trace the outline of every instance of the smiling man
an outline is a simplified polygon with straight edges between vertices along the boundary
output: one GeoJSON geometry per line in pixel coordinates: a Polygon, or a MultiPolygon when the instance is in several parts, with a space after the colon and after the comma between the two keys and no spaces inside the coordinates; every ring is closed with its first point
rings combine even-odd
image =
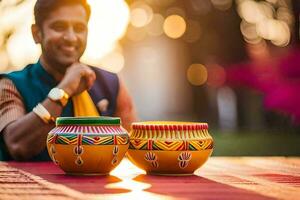
{"type": "Polygon", "coordinates": [[[117,75],[103,70],[80,63],[79,59],[85,51],[87,40],[88,31],[87,26],[90,15],[90,7],[85,0],[37,0],[34,10],[35,18],[35,24],[32,25],[32,33],[35,42],[41,45],[42,53],[37,63],[26,66],[23,70],[1,75],[0,80],[0,106],[1,156],[3,160],[50,160],[46,148],[46,141],[47,133],[54,127],[55,118],[61,116],[117,116],[121,117],[124,127],[129,128],[130,124],[135,118],[135,114],[132,101],[125,86],[119,79],[117,75]]]}

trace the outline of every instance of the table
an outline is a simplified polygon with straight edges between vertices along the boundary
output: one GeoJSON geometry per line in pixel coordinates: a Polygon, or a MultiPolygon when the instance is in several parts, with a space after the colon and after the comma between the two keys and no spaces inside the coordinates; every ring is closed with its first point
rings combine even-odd
{"type": "Polygon", "coordinates": [[[211,157],[206,164],[196,171],[194,176],[162,176],[146,175],[145,172],[137,168],[125,158],[116,169],[106,176],[75,176],[67,175],[51,162],[0,162],[0,199],[48,199],[62,200],[69,199],[163,199],[197,199],[210,200],[214,199],[231,200],[235,199],[239,200],[282,199],[292,200],[300,199],[300,158],[294,157],[211,157]]]}

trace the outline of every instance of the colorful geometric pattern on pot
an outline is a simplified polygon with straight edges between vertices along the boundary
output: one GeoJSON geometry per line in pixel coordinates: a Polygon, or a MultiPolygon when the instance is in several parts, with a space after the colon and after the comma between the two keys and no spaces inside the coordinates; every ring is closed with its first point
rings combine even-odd
{"type": "Polygon", "coordinates": [[[204,150],[213,148],[213,140],[211,139],[197,140],[182,140],[174,141],[156,140],[152,140],[130,139],[129,148],[129,149],[136,150],[153,150],[174,151],[182,151],[186,150],[193,151],[204,150]]]}
{"type": "Polygon", "coordinates": [[[75,145],[79,144],[86,145],[124,145],[128,144],[129,140],[129,139],[128,135],[101,135],[71,134],[49,134],[47,140],[48,143],[53,144],[59,144],[68,145],[70,144],[75,145]]]}
{"type": "Polygon", "coordinates": [[[118,161],[118,159],[119,147],[116,145],[113,150],[112,155],[113,153],[113,158],[111,163],[112,165],[116,165],[118,161]]]}
{"type": "Polygon", "coordinates": [[[111,133],[118,134],[125,134],[127,133],[121,126],[117,125],[105,125],[100,126],[92,125],[68,125],[64,126],[62,125],[54,128],[51,132],[52,133],[58,134],[69,133],[75,133],[94,134],[113,134],[111,133]]]}
{"type": "Polygon", "coordinates": [[[179,163],[178,163],[180,168],[184,169],[185,168],[188,166],[190,159],[191,161],[192,155],[190,152],[182,152],[178,157],[178,159],[179,163]]]}
{"type": "Polygon", "coordinates": [[[152,167],[157,168],[159,167],[158,159],[157,155],[153,152],[147,152],[144,157],[144,159],[150,163],[151,163],[152,167]]]}
{"type": "Polygon", "coordinates": [[[164,140],[168,141],[185,140],[195,140],[212,139],[208,132],[208,123],[181,122],[140,122],[132,124],[131,139],[143,139],[164,140]]]}
{"type": "Polygon", "coordinates": [[[133,123],[132,125],[132,129],[135,130],[143,130],[162,131],[183,131],[204,130],[208,130],[208,124],[206,123],[188,122],[175,122],[169,121],[171,122],[163,122],[159,123],[153,122],[141,122],[133,123]]]}

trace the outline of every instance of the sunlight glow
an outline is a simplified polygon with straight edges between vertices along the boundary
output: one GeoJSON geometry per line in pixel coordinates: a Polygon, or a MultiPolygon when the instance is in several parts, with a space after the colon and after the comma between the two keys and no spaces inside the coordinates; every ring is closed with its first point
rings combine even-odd
{"type": "Polygon", "coordinates": [[[7,66],[8,66],[9,62],[7,53],[5,51],[1,50],[0,53],[0,71],[5,71],[7,66]]]}
{"type": "Polygon", "coordinates": [[[99,65],[103,57],[111,52],[115,47],[118,40],[122,38],[125,33],[127,26],[129,22],[129,8],[124,0],[116,0],[112,1],[102,0],[88,0],[88,1],[92,8],[92,12],[89,24],[89,32],[87,48],[82,58],[85,63],[93,65],[99,65]]]}
{"type": "Polygon", "coordinates": [[[13,66],[23,67],[26,64],[35,62],[38,58],[42,50],[35,45],[30,33],[30,24],[28,27],[24,26],[12,35],[8,41],[7,46],[7,50],[8,54],[11,59],[12,60],[10,60],[13,66]]]}
{"type": "MultiPolygon", "coordinates": [[[[158,200],[162,199],[167,200],[173,199],[174,198],[164,195],[162,195],[150,192],[144,190],[150,189],[152,185],[151,184],[140,181],[132,180],[135,178],[140,175],[142,175],[146,174],[145,171],[138,168],[134,165],[126,158],[124,158],[121,162],[118,167],[113,170],[109,175],[114,176],[122,180],[121,182],[107,184],[104,188],[111,189],[123,189],[130,190],[130,192],[110,195],[111,194],[103,194],[99,195],[99,199],[138,199],[142,198],[144,200],[158,200]]],[[[94,195],[95,199],[97,199],[98,195],[94,195]]]]}
{"type": "Polygon", "coordinates": [[[109,174],[119,178],[123,180],[121,182],[109,184],[104,187],[111,189],[114,188],[120,188],[129,190],[137,192],[138,191],[142,191],[142,190],[150,188],[152,186],[149,184],[136,181],[135,181],[132,179],[141,174],[146,174],[145,171],[142,170],[138,168],[134,165],[127,159],[124,159],[120,165],[109,174]]]}
{"type": "Polygon", "coordinates": [[[124,56],[123,56],[122,52],[116,50],[109,53],[102,58],[101,61],[100,66],[101,64],[101,68],[105,69],[111,72],[117,73],[121,71],[124,66],[125,62],[124,56]]]}
{"type": "Polygon", "coordinates": [[[139,174],[146,174],[146,172],[144,170],[140,169],[131,163],[128,159],[124,158],[119,166],[112,171],[111,170],[110,175],[116,176],[122,179],[122,178],[126,177],[128,173],[125,173],[130,171],[130,174],[134,174],[132,175],[135,176],[139,174]]]}
{"type": "Polygon", "coordinates": [[[15,69],[19,69],[19,68],[23,67],[29,63],[35,62],[38,58],[41,51],[39,47],[35,45],[31,35],[31,25],[33,22],[33,14],[32,12],[35,0],[29,0],[17,7],[13,7],[2,12],[0,12],[0,20],[1,34],[5,35],[6,34],[11,34],[9,39],[7,41],[7,47],[6,45],[7,55],[9,60],[8,64],[15,69]]]}
{"type": "MultiPolygon", "coordinates": [[[[113,52],[118,44],[118,40],[122,38],[126,31],[127,26],[129,22],[129,8],[125,1],[126,0],[116,0],[112,1],[100,0],[88,0],[92,10],[89,26],[89,31],[87,48],[82,58],[82,62],[92,65],[98,66],[103,63],[107,64],[107,68],[111,71],[118,72],[124,67],[124,58],[122,54],[113,52]],[[117,61],[109,62],[113,59],[108,59],[106,58],[117,57],[117,61]]],[[[39,45],[35,45],[34,41],[33,41],[30,28],[33,21],[33,8],[36,0],[27,0],[19,6],[4,10],[0,14],[0,20],[1,34],[11,34],[9,39],[7,42],[7,51],[11,69],[19,69],[30,63],[36,62],[38,59],[41,52],[39,45]]]]}

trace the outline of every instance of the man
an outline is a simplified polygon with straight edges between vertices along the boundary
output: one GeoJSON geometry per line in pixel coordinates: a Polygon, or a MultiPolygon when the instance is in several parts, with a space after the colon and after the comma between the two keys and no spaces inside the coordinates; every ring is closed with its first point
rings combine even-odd
{"type": "Polygon", "coordinates": [[[54,126],[55,118],[59,116],[71,116],[94,115],[98,113],[102,116],[104,115],[121,117],[123,124],[127,129],[135,117],[132,101],[124,85],[115,74],[96,68],[88,66],[78,61],[86,48],[87,36],[88,33],[87,26],[90,14],[90,8],[85,0],[37,0],[34,10],[36,23],[32,25],[32,33],[35,42],[41,45],[42,53],[38,62],[27,66],[20,71],[2,75],[0,81],[0,116],[1,146],[2,159],[29,160],[50,160],[45,146],[47,134],[54,126]]]}

